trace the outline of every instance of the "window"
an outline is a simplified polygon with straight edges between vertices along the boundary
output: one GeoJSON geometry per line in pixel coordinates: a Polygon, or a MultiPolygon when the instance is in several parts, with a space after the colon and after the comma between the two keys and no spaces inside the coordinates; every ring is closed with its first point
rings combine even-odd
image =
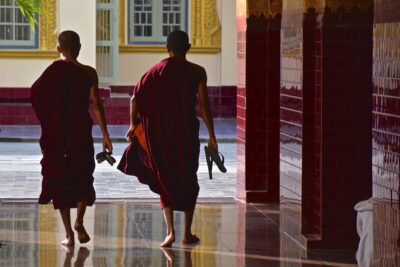
{"type": "Polygon", "coordinates": [[[15,0],[0,0],[0,48],[37,48],[37,35],[32,29],[29,23],[19,10],[19,6],[15,2],[15,0]]]}
{"type": "Polygon", "coordinates": [[[169,33],[175,30],[186,30],[187,26],[187,0],[130,0],[128,8],[128,19],[129,25],[128,38],[130,44],[164,44],[169,33]]]}

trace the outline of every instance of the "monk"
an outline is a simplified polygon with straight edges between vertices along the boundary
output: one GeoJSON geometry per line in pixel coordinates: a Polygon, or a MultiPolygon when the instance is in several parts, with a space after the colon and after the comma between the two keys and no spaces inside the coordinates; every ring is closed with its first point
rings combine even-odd
{"type": "Polygon", "coordinates": [[[127,139],[131,141],[120,162],[118,168],[124,173],[137,176],[140,182],[148,185],[152,191],[160,195],[160,200],[167,229],[167,235],[160,247],[170,247],[175,240],[175,231],[173,223],[173,211],[183,211],[185,215],[185,227],[182,243],[189,244],[199,242],[199,238],[191,233],[191,228],[199,187],[197,176],[199,161],[199,121],[196,116],[195,107],[197,95],[198,96],[203,118],[208,130],[210,138],[208,146],[218,149],[209,104],[206,84],[207,76],[204,68],[186,60],[186,54],[190,47],[188,35],[182,31],[174,31],[167,37],[167,49],[170,56],[153,67],[143,76],[134,89],[131,101],[131,124],[127,134],[127,139]]]}
{"type": "Polygon", "coordinates": [[[92,206],[96,198],[93,182],[93,172],[95,167],[92,131],[92,120],[88,111],[90,98],[92,102],[92,106],[103,135],[103,149],[112,152],[113,147],[108,134],[103,107],[99,98],[97,73],[94,68],[82,64],[77,61],[81,46],[79,35],[72,31],[65,31],[58,35],[58,51],[63,55],[65,59],[53,62],[33,85],[31,89],[31,102],[41,125],[42,132],[40,142],[43,157],[41,161],[43,178],[42,183],[42,189],[39,199],[39,204],[48,204],[51,200],[55,209],[59,209],[66,232],[66,239],[62,241],[62,245],[69,246],[75,245],[74,234],[71,226],[70,209],[77,208],[77,216],[74,227],[78,235],[78,239],[82,244],[91,240],[84,227],[84,217],[86,206],[92,206]]]}

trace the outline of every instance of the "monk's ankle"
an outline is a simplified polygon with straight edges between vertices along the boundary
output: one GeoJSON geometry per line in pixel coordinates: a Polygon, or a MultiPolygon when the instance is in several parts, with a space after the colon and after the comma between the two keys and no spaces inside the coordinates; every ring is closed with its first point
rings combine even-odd
{"type": "Polygon", "coordinates": [[[167,231],[166,235],[167,233],[167,236],[173,235],[171,236],[175,236],[175,231],[174,230],[172,231],[167,231]]]}
{"type": "Polygon", "coordinates": [[[76,220],[74,226],[75,230],[77,230],[83,226],[83,220],[76,220]]]}

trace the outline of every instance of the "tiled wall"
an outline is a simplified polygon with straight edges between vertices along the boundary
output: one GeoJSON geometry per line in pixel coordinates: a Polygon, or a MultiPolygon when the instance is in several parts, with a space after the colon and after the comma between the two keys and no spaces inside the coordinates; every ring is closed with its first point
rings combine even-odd
{"type": "Polygon", "coordinates": [[[281,37],[281,53],[280,152],[281,222],[282,228],[299,242],[309,248],[356,248],[358,240],[355,223],[356,214],[353,208],[356,203],[371,196],[371,149],[371,82],[372,48],[372,1],[367,0],[363,1],[350,1],[283,1],[283,11],[281,37]]]}
{"type": "Polygon", "coordinates": [[[356,227],[354,205],[358,202],[370,198],[372,194],[371,160],[372,156],[371,139],[372,53],[372,46],[373,0],[364,0],[351,2],[343,8],[331,9],[326,8],[324,13],[322,43],[323,62],[322,67],[322,90],[321,95],[322,113],[321,180],[321,195],[322,223],[324,239],[329,240],[332,245],[342,245],[351,248],[357,248],[358,236],[355,231],[356,227]],[[359,9],[359,3],[364,5],[359,9]]]}
{"type": "Polygon", "coordinates": [[[303,30],[302,26],[303,18],[303,14],[285,14],[285,9],[282,20],[281,41],[281,65],[280,108],[280,188],[281,210],[281,224],[284,230],[299,242],[302,243],[300,234],[301,220],[302,182],[302,178],[303,174],[302,170],[303,132],[303,49],[303,30]]]}
{"type": "MultiPolygon", "coordinates": [[[[221,118],[232,118],[236,117],[236,102],[237,86],[208,86],[208,94],[211,107],[213,116],[221,118]]],[[[200,113],[199,108],[197,107],[199,115],[200,113]]]]}
{"type": "Polygon", "coordinates": [[[318,20],[319,14],[313,10],[309,10],[304,16],[303,36],[304,40],[303,45],[303,122],[303,133],[302,170],[303,174],[302,185],[302,233],[306,235],[321,234],[321,220],[322,216],[321,211],[321,163],[322,129],[322,107],[321,103],[322,81],[322,24],[318,20]]]}
{"type": "MultiPolygon", "coordinates": [[[[257,1],[248,1],[249,13],[244,21],[245,27],[243,32],[239,26],[238,39],[238,87],[237,106],[238,160],[237,197],[251,202],[266,201],[278,201],[279,182],[278,178],[279,160],[279,148],[278,144],[279,138],[279,79],[280,59],[279,55],[280,49],[280,25],[281,17],[279,12],[272,16],[267,5],[257,5],[257,1]]],[[[243,11],[239,10],[238,15],[243,11]]]]}
{"type": "Polygon", "coordinates": [[[399,199],[400,189],[399,185],[400,169],[400,87],[399,63],[400,57],[400,1],[376,0],[375,5],[374,29],[373,64],[373,129],[372,133],[373,149],[373,196],[375,201],[374,212],[374,257],[376,266],[400,266],[400,222],[399,199]]]}
{"type": "Polygon", "coordinates": [[[237,171],[236,194],[237,198],[242,199],[246,199],[246,127],[246,90],[247,92],[246,83],[246,47],[247,11],[247,0],[237,0],[237,17],[236,21],[237,27],[237,171]]]}
{"type": "Polygon", "coordinates": [[[279,94],[280,72],[280,50],[281,0],[275,0],[262,3],[256,0],[247,1],[239,0],[237,6],[238,51],[237,55],[238,69],[237,116],[238,159],[237,164],[238,168],[236,197],[250,202],[271,201],[278,202],[279,198],[279,94]]]}
{"type": "MultiPolygon", "coordinates": [[[[0,124],[8,125],[39,124],[39,123],[29,102],[30,88],[0,88],[0,124]]],[[[111,86],[111,90],[107,89],[100,89],[100,96],[103,102],[106,114],[107,124],[129,124],[129,94],[133,87],[131,86],[111,86]],[[111,92],[115,94],[111,97],[111,92]]],[[[234,118],[236,115],[236,86],[213,86],[208,88],[208,92],[213,116],[217,118],[234,118]]],[[[198,105],[196,108],[199,116],[201,115],[198,105]]]]}

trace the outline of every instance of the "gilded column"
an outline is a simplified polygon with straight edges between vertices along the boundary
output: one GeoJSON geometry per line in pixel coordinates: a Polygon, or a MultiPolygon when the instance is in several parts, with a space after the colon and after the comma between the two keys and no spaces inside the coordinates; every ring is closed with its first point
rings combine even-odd
{"type": "Polygon", "coordinates": [[[191,0],[191,41],[193,46],[210,47],[221,47],[221,27],[220,22],[218,16],[216,5],[216,0],[191,0]]]}
{"type": "Polygon", "coordinates": [[[124,0],[119,0],[119,45],[125,45],[125,29],[126,17],[125,13],[126,1],[124,0]]]}
{"type": "Polygon", "coordinates": [[[44,13],[41,13],[39,19],[39,24],[40,46],[40,50],[54,50],[57,44],[56,19],[56,10],[57,6],[56,4],[56,0],[42,0],[42,7],[48,12],[44,13]]]}

